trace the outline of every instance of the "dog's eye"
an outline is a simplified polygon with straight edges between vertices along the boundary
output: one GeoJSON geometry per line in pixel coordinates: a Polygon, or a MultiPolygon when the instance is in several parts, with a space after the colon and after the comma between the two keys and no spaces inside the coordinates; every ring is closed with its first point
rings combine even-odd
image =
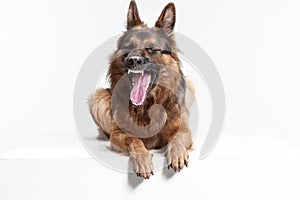
{"type": "Polygon", "coordinates": [[[162,54],[166,54],[170,55],[171,53],[171,51],[166,50],[162,50],[161,52],[162,54]]]}
{"type": "Polygon", "coordinates": [[[135,45],[130,43],[129,43],[125,45],[124,44],[123,49],[127,50],[131,50],[135,48],[135,45]]]}
{"type": "Polygon", "coordinates": [[[146,48],[146,49],[148,53],[153,55],[158,53],[161,51],[158,49],[150,48],[146,48]]]}

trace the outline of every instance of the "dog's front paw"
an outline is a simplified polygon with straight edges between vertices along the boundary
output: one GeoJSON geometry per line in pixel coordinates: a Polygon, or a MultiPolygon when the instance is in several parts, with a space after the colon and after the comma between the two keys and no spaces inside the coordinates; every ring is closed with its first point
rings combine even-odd
{"type": "Polygon", "coordinates": [[[150,152],[147,152],[143,153],[130,153],[130,159],[131,159],[133,164],[133,168],[138,177],[144,178],[145,179],[149,179],[150,176],[153,175],[153,171],[152,156],[153,156],[150,152]]]}
{"type": "Polygon", "coordinates": [[[169,144],[166,151],[166,161],[168,166],[168,170],[171,167],[175,171],[180,171],[184,166],[188,167],[188,160],[189,158],[188,151],[183,145],[179,144],[169,144]]]}

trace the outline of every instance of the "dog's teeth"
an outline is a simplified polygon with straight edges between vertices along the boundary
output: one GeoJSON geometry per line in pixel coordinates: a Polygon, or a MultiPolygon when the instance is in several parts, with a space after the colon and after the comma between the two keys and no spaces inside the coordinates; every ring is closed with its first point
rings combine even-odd
{"type": "Polygon", "coordinates": [[[143,77],[144,73],[144,70],[128,70],[128,74],[132,73],[136,74],[140,73],[143,77]]]}
{"type": "Polygon", "coordinates": [[[134,75],[132,78],[132,84],[134,87],[134,75]]]}

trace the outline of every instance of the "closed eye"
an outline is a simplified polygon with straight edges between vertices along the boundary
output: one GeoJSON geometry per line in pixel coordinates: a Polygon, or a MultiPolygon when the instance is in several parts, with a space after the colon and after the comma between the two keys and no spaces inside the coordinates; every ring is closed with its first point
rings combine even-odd
{"type": "Polygon", "coordinates": [[[158,53],[162,52],[162,50],[154,48],[146,48],[146,49],[148,53],[153,55],[158,53]]]}
{"type": "Polygon", "coordinates": [[[167,50],[165,50],[154,48],[146,48],[146,49],[148,53],[153,55],[158,53],[167,54],[171,54],[171,52],[167,50]]]}
{"type": "Polygon", "coordinates": [[[135,45],[130,43],[128,45],[128,43],[122,47],[124,48],[122,49],[129,50],[136,48],[135,47],[135,45]]]}

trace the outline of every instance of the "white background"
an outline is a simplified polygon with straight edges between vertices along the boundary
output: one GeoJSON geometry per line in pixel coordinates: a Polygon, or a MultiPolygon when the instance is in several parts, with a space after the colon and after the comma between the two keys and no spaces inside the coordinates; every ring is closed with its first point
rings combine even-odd
{"type": "MultiPolygon", "coordinates": [[[[296,0],[215,0],[187,1],[179,0],[175,2],[177,9],[177,20],[175,30],[189,37],[203,47],[214,62],[223,80],[227,101],[227,115],[222,139],[208,161],[199,163],[169,181],[164,181],[154,177],[153,182],[141,183],[137,189],[127,189],[127,177],[95,163],[91,160],[77,164],[73,160],[66,163],[62,161],[28,162],[19,160],[0,163],[4,178],[0,182],[1,189],[6,191],[4,199],[39,199],[34,194],[46,195],[58,199],[73,197],[90,199],[110,195],[141,198],[148,192],[170,198],[176,193],[181,197],[188,197],[191,192],[207,199],[265,199],[270,197],[281,199],[300,199],[300,193],[296,190],[299,185],[300,133],[299,123],[300,115],[299,67],[300,37],[300,3],[296,0]],[[13,195],[16,182],[16,188],[23,188],[23,196],[13,195]],[[41,187],[38,194],[30,190],[31,187],[41,187]],[[43,176],[49,170],[54,176],[43,176]],[[81,182],[75,185],[76,179],[76,175],[81,182]],[[117,193],[111,192],[115,184],[117,193]],[[53,189],[50,193],[45,184],[53,189]],[[108,175],[114,179],[109,182],[108,175]],[[105,178],[101,180],[105,171],[105,178]]],[[[97,0],[93,1],[56,0],[50,1],[12,1],[0,1],[0,153],[3,153],[37,137],[46,137],[50,134],[59,136],[63,133],[74,133],[72,110],[72,97],[74,84],[81,65],[89,54],[102,42],[124,30],[129,1],[120,0],[104,1],[97,0]]],[[[150,1],[141,0],[137,1],[142,20],[152,26],[167,1],[155,0],[150,1]]]]}

